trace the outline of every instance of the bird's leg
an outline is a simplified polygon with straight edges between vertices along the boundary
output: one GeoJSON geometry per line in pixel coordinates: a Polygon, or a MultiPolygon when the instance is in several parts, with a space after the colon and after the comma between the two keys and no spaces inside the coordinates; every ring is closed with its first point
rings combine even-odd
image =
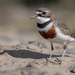
{"type": "Polygon", "coordinates": [[[61,66],[62,61],[66,51],[66,45],[64,45],[64,51],[62,55],[61,59],[59,63],[61,66]]]}
{"type": "Polygon", "coordinates": [[[51,45],[51,51],[50,55],[49,60],[51,60],[52,54],[54,49],[53,44],[52,42],[51,45]]]}
{"type": "Polygon", "coordinates": [[[46,58],[47,61],[43,63],[46,63],[46,66],[49,62],[55,63],[51,61],[50,61],[52,56],[53,50],[54,50],[53,43],[51,43],[51,51],[49,59],[46,58]]]}

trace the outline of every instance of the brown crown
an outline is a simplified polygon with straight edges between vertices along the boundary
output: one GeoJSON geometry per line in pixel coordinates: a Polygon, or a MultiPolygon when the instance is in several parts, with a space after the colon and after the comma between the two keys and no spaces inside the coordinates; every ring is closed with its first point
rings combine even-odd
{"type": "Polygon", "coordinates": [[[47,8],[38,8],[36,11],[42,12],[46,12],[47,13],[43,15],[45,16],[39,15],[42,17],[50,17],[52,21],[57,20],[59,20],[52,14],[51,10],[50,10],[47,8]]]}

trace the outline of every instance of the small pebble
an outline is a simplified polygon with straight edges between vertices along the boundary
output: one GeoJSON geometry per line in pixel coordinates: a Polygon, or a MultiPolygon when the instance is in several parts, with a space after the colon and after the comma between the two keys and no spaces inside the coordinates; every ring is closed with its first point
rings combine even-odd
{"type": "Polygon", "coordinates": [[[1,65],[0,65],[1,68],[3,66],[1,65]]]}
{"type": "Polygon", "coordinates": [[[17,48],[19,49],[27,49],[26,45],[22,45],[17,48]]]}
{"type": "Polygon", "coordinates": [[[12,64],[16,63],[14,62],[13,60],[12,64]]]}
{"type": "Polygon", "coordinates": [[[7,65],[7,63],[4,63],[4,65],[7,65]]]}
{"type": "Polygon", "coordinates": [[[26,45],[27,49],[36,50],[37,50],[41,51],[42,50],[38,47],[34,45],[26,45]]]}
{"type": "Polygon", "coordinates": [[[74,73],[75,73],[75,65],[73,65],[70,67],[70,71],[74,73]]]}
{"type": "Polygon", "coordinates": [[[33,63],[28,63],[26,67],[33,67],[33,63]]]}
{"type": "Polygon", "coordinates": [[[59,72],[54,75],[71,75],[69,73],[65,72],[59,72]]]}

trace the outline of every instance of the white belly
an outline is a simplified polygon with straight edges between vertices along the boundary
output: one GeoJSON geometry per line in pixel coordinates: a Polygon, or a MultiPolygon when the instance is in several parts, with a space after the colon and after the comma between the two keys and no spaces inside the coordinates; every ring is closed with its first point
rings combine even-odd
{"type": "Polygon", "coordinates": [[[65,44],[75,41],[75,39],[67,35],[65,35],[61,33],[57,33],[56,37],[52,39],[48,39],[50,42],[57,43],[65,44]]]}

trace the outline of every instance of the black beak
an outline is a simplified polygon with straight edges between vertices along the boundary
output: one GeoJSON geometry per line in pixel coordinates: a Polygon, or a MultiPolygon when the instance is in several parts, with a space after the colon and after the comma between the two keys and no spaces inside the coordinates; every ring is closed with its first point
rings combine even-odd
{"type": "Polygon", "coordinates": [[[35,14],[34,16],[29,19],[35,19],[37,16],[35,14]]]}

